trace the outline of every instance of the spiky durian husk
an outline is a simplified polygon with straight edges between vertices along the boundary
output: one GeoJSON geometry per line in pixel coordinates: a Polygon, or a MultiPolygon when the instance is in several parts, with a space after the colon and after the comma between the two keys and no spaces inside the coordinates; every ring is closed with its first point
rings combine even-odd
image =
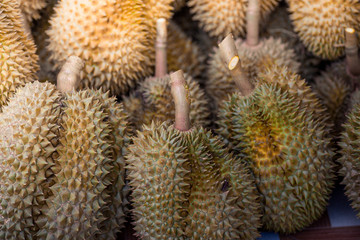
{"type": "Polygon", "coordinates": [[[243,97],[236,93],[232,94],[231,98],[225,102],[219,113],[220,117],[218,132],[232,144],[233,149],[244,154],[255,175],[257,187],[263,198],[264,215],[262,219],[265,229],[285,233],[292,233],[300,230],[307,226],[320,217],[326,208],[334,178],[332,158],[333,154],[329,147],[329,141],[325,136],[325,130],[303,109],[299,108],[301,102],[275,84],[263,84],[254,90],[253,94],[247,97],[243,97]]]}
{"type": "MultiPolygon", "coordinates": [[[[297,72],[300,64],[296,61],[296,57],[294,51],[288,47],[286,43],[282,43],[280,39],[270,38],[262,41],[262,46],[255,49],[252,49],[244,45],[246,43],[240,39],[235,42],[238,50],[238,54],[241,60],[241,65],[251,81],[254,82],[257,75],[264,71],[269,64],[289,67],[290,70],[297,72]]],[[[236,91],[236,87],[230,73],[222,61],[219,48],[215,48],[215,49],[211,56],[207,74],[208,76],[205,87],[206,92],[213,98],[216,106],[226,99],[228,95],[236,91]]]]}
{"type": "Polygon", "coordinates": [[[193,42],[180,28],[174,21],[170,21],[168,27],[168,37],[167,41],[168,45],[167,49],[167,53],[168,71],[176,71],[180,69],[194,77],[199,76],[203,73],[204,69],[204,63],[205,57],[201,55],[200,49],[198,45],[193,42]]]}
{"type": "Polygon", "coordinates": [[[24,30],[19,7],[17,1],[11,0],[1,0],[0,3],[0,49],[0,58],[2,59],[0,62],[1,73],[0,86],[0,107],[6,103],[8,99],[14,94],[17,88],[23,86],[28,82],[36,80],[36,73],[39,68],[37,62],[39,57],[35,54],[36,48],[32,39],[28,37],[24,30]]]}
{"type": "Polygon", "coordinates": [[[45,200],[51,195],[50,188],[52,180],[52,169],[56,155],[56,147],[58,140],[57,136],[59,131],[58,120],[60,116],[60,95],[53,85],[35,82],[26,84],[24,88],[19,88],[14,96],[10,99],[9,105],[5,106],[0,117],[0,193],[1,200],[0,215],[0,238],[17,240],[34,239],[38,230],[41,229],[44,223],[41,219],[42,215],[42,210],[46,204],[45,200]]]}
{"type": "Polygon", "coordinates": [[[121,191],[124,185],[123,175],[124,171],[123,148],[128,141],[126,137],[126,131],[124,115],[121,108],[115,106],[115,99],[109,99],[107,94],[103,95],[99,92],[87,90],[76,93],[66,94],[63,103],[63,110],[61,124],[62,128],[59,135],[60,143],[57,150],[59,156],[55,163],[54,169],[55,175],[54,184],[51,188],[54,195],[46,200],[49,207],[45,213],[44,222],[46,223],[39,234],[40,237],[45,237],[49,239],[114,239],[122,226],[124,214],[122,204],[123,197],[121,191]]]}
{"type": "Polygon", "coordinates": [[[40,10],[46,7],[47,1],[45,0],[15,0],[19,2],[21,10],[25,15],[28,21],[31,23],[33,19],[39,19],[40,17],[40,10]]]}
{"type": "MultiPolygon", "coordinates": [[[[130,121],[134,124],[136,129],[141,129],[143,124],[150,124],[152,120],[162,121],[161,122],[174,119],[175,115],[175,107],[173,103],[173,98],[171,94],[170,80],[170,76],[168,75],[162,78],[154,78],[154,77],[146,79],[139,87],[136,92],[132,94],[128,97],[124,98],[124,105],[125,111],[127,111],[130,117],[130,121]]],[[[208,106],[208,100],[204,92],[200,87],[198,83],[192,79],[189,75],[185,74],[185,78],[189,91],[189,97],[191,102],[190,117],[191,122],[196,125],[205,126],[210,123],[209,116],[210,112],[208,106]]]]}
{"type": "Polygon", "coordinates": [[[314,91],[323,104],[326,108],[328,113],[333,124],[336,129],[333,131],[339,132],[341,126],[344,122],[349,103],[352,90],[351,83],[352,80],[346,72],[346,67],[344,62],[338,62],[331,65],[323,72],[315,80],[312,86],[314,91]]]}
{"type": "Polygon", "coordinates": [[[360,172],[359,155],[358,151],[359,147],[359,132],[360,122],[359,118],[360,114],[360,92],[358,91],[353,94],[354,105],[351,111],[347,117],[347,122],[343,125],[344,131],[342,132],[341,141],[339,144],[341,148],[340,152],[343,156],[338,160],[342,167],[339,171],[339,174],[344,177],[342,182],[345,186],[345,194],[351,202],[351,206],[357,211],[357,216],[360,217],[360,199],[359,195],[360,191],[360,172]]]}
{"type": "Polygon", "coordinates": [[[315,0],[311,1],[303,0],[287,0],[289,4],[289,9],[295,30],[306,47],[315,55],[325,59],[333,60],[343,55],[344,55],[344,47],[339,47],[345,43],[345,35],[344,31],[346,27],[353,27],[357,32],[360,31],[360,3],[356,0],[315,0]]]}
{"type": "MultiPolygon", "coordinates": [[[[199,21],[201,27],[213,37],[222,38],[226,37],[230,33],[237,37],[245,35],[246,15],[248,4],[248,0],[224,0],[220,1],[208,0],[189,0],[187,4],[191,9],[190,10],[193,15],[193,19],[199,21]]],[[[280,0],[265,0],[260,2],[260,16],[262,20],[276,7],[280,0]]]]}
{"type": "Polygon", "coordinates": [[[85,61],[85,66],[81,74],[81,87],[101,88],[105,90],[110,90],[112,94],[122,94],[134,87],[139,80],[152,74],[154,62],[154,50],[155,24],[157,17],[167,16],[171,14],[168,6],[164,6],[163,1],[119,0],[90,1],[86,0],[71,1],[63,0],[55,8],[55,13],[50,21],[51,27],[48,32],[50,39],[49,49],[52,53],[51,57],[55,62],[55,68],[60,67],[69,55],[76,55],[85,61]]]}
{"type": "Polygon", "coordinates": [[[186,132],[180,132],[168,123],[153,123],[149,126],[144,126],[143,132],[139,132],[129,149],[128,161],[130,183],[133,189],[135,228],[139,236],[144,239],[253,239],[259,235],[257,231],[259,224],[259,205],[257,192],[251,175],[245,165],[228,153],[217,137],[213,137],[211,133],[201,128],[194,128],[186,132]]]}

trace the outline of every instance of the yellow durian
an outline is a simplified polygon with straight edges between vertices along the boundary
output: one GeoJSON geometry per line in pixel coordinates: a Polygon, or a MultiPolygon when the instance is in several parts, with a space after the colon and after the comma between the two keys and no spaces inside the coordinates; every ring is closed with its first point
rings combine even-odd
{"type": "Polygon", "coordinates": [[[28,21],[31,23],[33,19],[39,19],[40,17],[40,10],[47,6],[47,0],[15,0],[13,1],[18,1],[20,5],[20,7],[22,11],[26,17],[27,21],[28,21]]]}

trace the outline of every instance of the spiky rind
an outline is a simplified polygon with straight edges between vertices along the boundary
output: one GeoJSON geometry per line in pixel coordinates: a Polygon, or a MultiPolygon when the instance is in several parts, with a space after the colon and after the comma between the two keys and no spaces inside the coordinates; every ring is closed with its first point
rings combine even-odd
{"type": "MultiPolygon", "coordinates": [[[[154,77],[146,79],[139,87],[136,93],[130,95],[130,97],[124,98],[124,106],[130,117],[130,121],[135,125],[136,129],[140,129],[143,124],[150,124],[152,120],[162,121],[173,120],[175,116],[175,107],[173,103],[173,98],[171,94],[170,80],[170,76],[168,75],[162,78],[154,78],[154,77]]],[[[210,123],[209,116],[210,112],[208,106],[208,101],[203,90],[200,88],[199,84],[192,79],[189,75],[185,74],[185,79],[189,90],[189,94],[191,102],[190,119],[193,124],[204,126],[208,125],[210,123]]]]}
{"type": "Polygon", "coordinates": [[[36,54],[36,48],[32,39],[28,37],[24,30],[21,18],[21,13],[17,1],[11,0],[2,0],[0,3],[1,14],[0,12],[0,59],[1,57],[0,66],[1,71],[0,88],[0,107],[6,104],[8,99],[13,95],[18,87],[24,86],[27,82],[31,82],[37,79],[36,74],[39,68],[38,63],[37,65],[38,58],[36,54]]]}
{"type": "Polygon", "coordinates": [[[73,1],[63,0],[55,8],[55,13],[50,21],[51,27],[47,32],[50,38],[48,49],[52,52],[51,57],[55,62],[55,68],[59,68],[70,55],[78,56],[85,61],[85,66],[80,75],[81,79],[81,87],[100,88],[104,90],[110,90],[112,94],[122,94],[134,87],[139,80],[152,74],[154,63],[154,41],[156,29],[155,24],[157,17],[169,16],[170,11],[167,6],[163,6],[164,2],[151,0],[145,1],[148,5],[141,0],[127,0],[123,1],[117,0],[92,1],[84,0],[73,1]]]}
{"type": "Polygon", "coordinates": [[[356,98],[356,102],[347,117],[347,122],[343,125],[344,131],[342,132],[341,141],[339,144],[341,147],[340,153],[343,155],[338,160],[341,165],[341,169],[339,170],[339,174],[344,177],[342,182],[345,186],[345,194],[351,202],[351,206],[357,211],[357,216],[360,217],[360,199],[359,195],[360,189],[360,165],[358,149],[359,149],[359,140],[360,118],[359,120],[360,112],[360,95],[357,91],[356,98]]]}
{"type": "MultiPolygon", "coordinates": [[[[224,38],[230,33],[237,37],[243,36],[245,35],[246,13],[248,5],[248,0],[225,0],[221,1],[205,0],[189,0],[187,4],[191,9],[190,10],[193,15],[193,20],[199,21],[200,25],[210,36],[220,38],[224,38]]],[[[263,20],[278,4],[280,0],[265,0],[261,1],[260,8],[260,16],[263,20]]]]}
{"type": "MultiPolygon", "coordinates": [[[[241,65],[251,82],[255,83],[258,75],[266,70],[269,65],[274,65],[287,66],[292,71],[297,72],[300,65],[296,60],[296,56],[293,50],[289,48],[286,43],[282,43],[280,39],[270,38],[262,41],[262,46],[254,49],[247,47],[244,41],[240,40],[240,39],[236,41],[237,50],[241,61],[241,65]]],[[[215,48],[210,58],[207,74],[208,78],[205,87],[206,92],[211,96],[214,101],[216,106],[226,99],[228,95],[236,91],[236,86],[232,77],[229,71],[224,64],[222,60],[219,48],[215,48]]]]}
{"type": "Polygon", "coordinates": [[[39,19],[40,17],[40,10],[47,6],[47,0],[16,0],[19,1],[20,7],[27,19],[27,21],[32,22],[33,19],[39,19]]]}
{"type": "Polygon", "coordinates": [[[345,27],[353,27],[358,33],[360,29],[360,3],[356,0],[315,0],[311,1],[303,0],[287,0],[289,4],[289,10],[291,13],[291,17],[295,30],[306,47],[315,55],[325,59],[332,60],[336,59],[345,54],[343,45],[345,42],[345,27]]]}
{"type": "Polygon", "coordinates": [[[59,129],[57,122],[60,115],[60,95],[53,85],[48,83],[42,84],[38,82],[26,84],[24,88],[19,88],[16,93],[10,100],[9,105],[5,106],[0,117],[0,194],[1,201],[0,208],[0,238],[17,240],[34,239],[38,230],[42,228],[45,223],[42,221],[43,209],[46,205],[45,200],[51,196],[50,186],[52,185],[52,169],[56,155],[57,136],[59,129]]]}
{"type": "Polygon", "coordinates": [[[166,122],[161,124],[153,123],[149,126],[144,126],[143,132],[139,132],[129,149],[128,162],[130,183],[133,189],[135,228],[139,236],[144,239],[252,239],[258,236],[260,206],[257,192],[254,186],[253,178],[248,169],[240,160],[232,157],[221,143],[220,139],[212,136],[211,132],[200,128],[194,128],[186,132],[180,132],[166,122]]]}
{"type": "Polygon", "coordinates": [[[326,108],[329,115],[332,122],[337,129],[345,122],[345,118],[347,110],[349,106],[350,97],[352,90],[352,78],[347,75],[346,71],[346,67],[344,62],[338,62],[329,66],[326,70],[322,72],[320,76],[316,77],[312,87],[314,91],[323,104],[326,108]]]}
{"type": "Polygon", "coordinates": [[[275,84],[263,84],[254,90],[253,94],[248,97],[243,97],[235,92],[229,100],[224,102],[223,108],[219,111],[220,119],[218,132],[229,141],[235,150],[244,154],[254,173],[257,186],[263,198],[262,202],[264,210],[263,222],[265,229],[283,233],[292,233],[300,230],[309,225],[321,216],[326,207],[333,184],[333,164],[331,160],[333,154],[329,147],[329,141],[325,136],[325,130],[303,109],[299,108],[300,102],[295,98],[275,84]]]}
{"type": "Polygon", "coordinates": [[[169,72],[174,71],[181,69],[185,72],[194,77],[199,76],[203,73],[204,69],[204,63],[205,57],[201,54],[199,46],[192,41],[180,28],[177,24],[170,20],[168,27],[167,52],[167,58],[168,68],[169,72]]]}

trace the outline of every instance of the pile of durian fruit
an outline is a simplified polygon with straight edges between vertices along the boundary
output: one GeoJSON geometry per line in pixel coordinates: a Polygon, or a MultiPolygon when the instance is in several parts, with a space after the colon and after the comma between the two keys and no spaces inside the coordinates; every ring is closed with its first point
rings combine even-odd
{"type": "Polygon", "coordinates": [[[320,218],[325,211],[334,186],[339,182],[345,185],[345,193],[360,217],[360,67],[358,53],[360,22],[360,2],[355,0],[51,0],[0,0],[0,58],[0,239],[26,240],[79,239],[121,239],[120,234],[128,229],[130,221],[137,239],[256,239],[262,230],[290,234],[301,231],[320,218]]]}

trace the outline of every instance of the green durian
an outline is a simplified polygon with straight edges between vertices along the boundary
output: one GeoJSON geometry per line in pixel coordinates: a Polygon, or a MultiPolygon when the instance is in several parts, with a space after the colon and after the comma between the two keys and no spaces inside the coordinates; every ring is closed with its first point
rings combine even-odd
{"type": "Polygon", "coordinates": [[[338,173],[343,177],[342,184],[345,185],[345,194],[351,202],[351,206],[355,209],[357,213],[357,217],[360,217],[360,183],[360,172],[359,155],[358,151],[359,147],[359,133],[360,119],[359,121],[360,112],[360,92],[358,91],[352,95],[352,101],[353,105],[351,110],[347,116],[347,120],[343,126],[343,131],[341,135],[340,142],[339,144],[341,148],[340,153],[343,156],[337,160],[341,164],[341,168],[338,173]]]}
{"type": "Polygon", "coordinates": [[[14,93],[18,87],[24,86],[27,82],[31,82],[37,80],[36,72],[38,71],[39,67],[37,62],[39,57],[35,54],[36,50],[35,44],[25,31],[21,14],[18,2],[13,0],[0,0],[0,30],[1,28],[0,37],[0,59],[1,57],[0,66],[1,70],[0,89],[0,107],[6,104],[8,100],[14,93]]]}
{"type": "MultiPolygon", "coordinates": [[[[121,105],[115,102],[115,98],[109,98],[108,93],[94,90],[85,90],[77,92],[60,93],[53,84],[36,82],[26,84],[23,88],[19,88],[0,115],[0,129],[7,129],[0,133],[0,194],[1,198],[0,219],[0,239],[116,239],[116,234],[123,227],[124,217],[123,211],[124,163],[123,156],[126,152],[126,147],[130,140],[126,116],[121,105]]],[[[73,59],[67,63],[67,67],[80,64],[73,59]]]]}
{"type": "MultiPolygon", "coordinates": [[[[240,81],[249,81],[236,74],[242,73],[240,62],[235,62],[235,67],[232,61],[237,59],[235,43],[228,36],[220,45],[224,62],[227,63],[240,92],[231,94],[229,99],[222,104],[218,114],[218,132],[232,148],[236,152],[244,155],[246,161],[250,166],[255,176],[255,182],[262,198],[262,207],[264,211],[262,221],[264,229],[287,234],[299,231],[309,225],[321,216],[325,210],[333,184],[334,175],[332,158],[334,154],[329,147],[330,143],[326,131],[325,119],[319,116],[316,107],[318,102],[313,94],[308,94],[310,90],[303,81],[285,81],[285,84],[278,80],[267,83],[267,79],[259,80],[260,84],[253,85],[250,91],[246,91],[240,81]]],[[[273,77],[282,77],[279,72],[273,77]]]]}
{"type": "MultiPolygon", "coordinates": [[[[140,239],[254,239],[259,236],[257,229],[260,225],[259,220],[260,216],[258,196],[251,173],[246,165],[238,158],[233,156],[222,144],[220,138],[201,127],[189,127],[179,130],[178,115],[176,115],[175,125],[165,122],[161,123],[157,122],[150,125],[145,125],[133,140],[133,144],[129,148],[127,159],[130,183],[132,188],[133,210],[135,229],[140,239]]],[[[187,93],[183,92],[181,104],[187,100],[187,93]]],[[[172,75],[172,93],[177,84],[172,75]]],[[[185,88],[185,80],[183,79],[179,88],[185,88]]],[[[189,116],[185,122],[189,122],[189,116]]]]}
{"type": "Polygon", "coordinates": [[[277,84],[263,84],[254,90],[252,96],[244,97],[236,93],[232,94],[230,99],[224,102],[223,108],[219,111],[218,132],[229,141],[235,150],[244,154],[255,175],[257,187],[262,197],[262,204],[264,211],[262,221],[265,229],[283,233],[292,233],[303,229],[321,216],[325,210],[333,184],[333,164],[331,160],[333,154],[328,147],[329,141],[325,136],[325,130],[303,109],[299,109],[300,101],[293,97],[286,91],[282,90],[277,84]]]}

